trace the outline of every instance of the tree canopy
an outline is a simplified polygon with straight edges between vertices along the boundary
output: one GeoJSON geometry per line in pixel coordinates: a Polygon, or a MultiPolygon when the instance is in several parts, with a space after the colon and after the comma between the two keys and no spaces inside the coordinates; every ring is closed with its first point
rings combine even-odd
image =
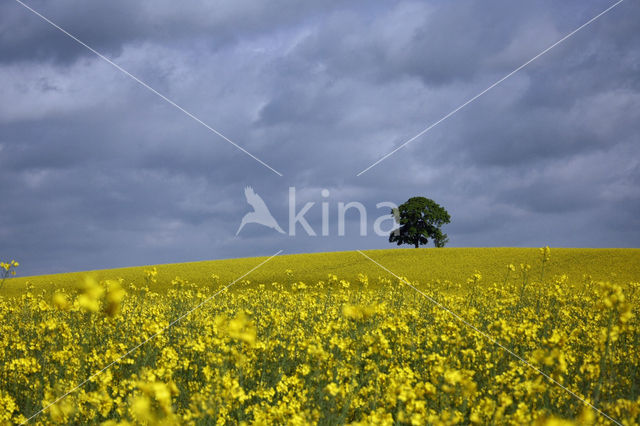
{"type": "Polygon", "coordinates": [[[447,234],[443,233],[440,228],[445,224],[450,223],[451,218],[447,211],[441,206],[432,200],[424,197],[412,197],[396,209],[391,211],[400,227],[392,231],[389,238],[389,242],[395,242],[399,245],[404,244],[412,244],[415,248],[428,243],[429,238],[433,240],[435,247],[444,247],[448,240],[447,234]]]}

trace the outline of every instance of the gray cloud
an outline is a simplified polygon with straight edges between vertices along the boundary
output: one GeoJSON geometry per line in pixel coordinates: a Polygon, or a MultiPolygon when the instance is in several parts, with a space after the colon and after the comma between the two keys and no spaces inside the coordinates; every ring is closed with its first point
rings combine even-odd
{"type": "MultiPolygon", "coordinates": [[[[341,7],[340,2],[334,1],[315,3],[280,0],[269,2],[224,1],[212,3],[204,1],[185,4],[178,8],[170,1],[141,2],[133,3],[121,0],[105,3],[81,4],[73,0],[64,0],[52,4],[42,0],[25,3],[100,52],[114,56],[118,56],[126,44],[158,43],[183,49],[196,47],[206,52],[215,51],[246,38],[254,38],[285,30],[321,16],[333,7],[341,7]]],[[[5,2],[0,8],[0,57],[2,62],[51,60],[60,63],[67,63],[82,56],[87,57],[92,54],[61,33],[53,30],[49,24],[39,19],[16,2],[5,2]]]]}
{"type": "Polygon", "coordinates": [[[375,218],[384,212],[375,208],[379,201],[401,202],[417,194],[433,198],[449,210],[454,220],[446,229],[452,245],[638,246],[640,227],[636,213],[640,205],[640,143],[638,136],[640,81],[639,5],[628,1],[362,176],[355,174],[609,5],[603,1],[514,3],[499,1],[365,3],[361,2],[195,3],[178,8],[171,2],[135,3],[119,2],[90,6],[68,0],[54,3],[36,1],[28,3],[283,173],[280,178],[87,51],[19,5],[5,1],[0,11],[0,258],[17,257],[25,274],[240,256],[269,255],[281,248],[293,252],[391,247],[384,237],[359,237],[353,215],[344,238],[306,237],[299,227],[295,239],[252,224],[235,237],[241,217],[249,210],[242,189],[253,185],[285,230],[288,220],[287,187],[298,187],[298,210],[308,200],[316,203],[306,217],[318,233],[321,226],[320,189],[329,188],[332,235],[336,234],[337,202],[359,201],[368,207],[370,231],[375,218]]]}

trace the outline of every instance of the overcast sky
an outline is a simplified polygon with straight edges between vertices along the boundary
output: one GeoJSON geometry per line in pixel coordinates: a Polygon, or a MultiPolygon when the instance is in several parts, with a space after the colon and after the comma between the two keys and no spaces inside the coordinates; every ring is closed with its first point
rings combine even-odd
{"type": "Polygon", "coordinates": [[[392,247],[385,238],[373,235],[373,220],[389,210],[375,208],[382,201],[402,202],[415,194],[434,199],[449,211],[453,222],[445,227],[451,246],[524,246],[639,247],[640,232],[640,2],[627,0],[481,97],[359,177],[357,173],[610,6],[612,1],[436,1],[416,2],[326,1],[306,2],[286,0],[193,2],[155,1],[138,2],[24,1],[30,6],[283,174],[278,176],[13,0],[0,4],[0,259],[21,261],[20,275],[150,264],[285,253],[392,247]],[[320,201],[329,202],[330,237],[307,237],[299,225],[295,238],[251,223],[234,236],[244,214],[251,211],[242,191],[250,185],[264,200],[281,226],[288,231],[288,187],[296,186],[298,212],[305,202],[316,202],[305,217],[319,235],[322,223],[320,201]],[[337,202],[360,201],[368,208],[368,237],[359,237],[357,222],[348,222],[345,237],[337,237],[337,202]],[[323,187],[331,191],[328,199],[320,197],[323,187]]]}

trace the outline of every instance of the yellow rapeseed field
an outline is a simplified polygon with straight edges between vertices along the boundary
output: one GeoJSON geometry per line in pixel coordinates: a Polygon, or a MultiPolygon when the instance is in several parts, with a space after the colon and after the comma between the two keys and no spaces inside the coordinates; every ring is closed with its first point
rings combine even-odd
{"type": "MultiPolygon", "coordinates": [[[[31,422],[41,424],[417,424],[638,424],[640,420],[640,250],[507,249],[368,250],[364,254],[393,272],[396,276],[357,252],[276,257],[229,287],[229,283],[266,259],[223,261],[206,271],[203,265],[191,273],[182,265],[168,265],[131,270],[98,272],[59,277],[7,279],[0,289],[0,424],[31,422]]],[[[12,263],[2,263],[5,275],[17,266],[12,263]]]]}
{"type": "MultiPolygon", "coordinates": [[[[482,272],[485,283],[502,281],[505,264],[531,263],[533,276],[539,275],[538,248],[493,248],[443,248],[435,250],[429,248],[372,250],[367,252],[384,265],[391,265],[398,271],[424,284],[437,281],[464,282],[476,269],[482,272]]],[[[548,276],[567,274],[572,281],[580,281],[585,273],[597,281],[615,281],[624,283],[640,279],[640,249],[553,248],[553,261],[546,266],[548,276]]],[[[251,282],[269,283],[282,280],[284,270],[289,269],[296,271],[296,279],[309,283],[325,279],[329,272],[356,283],[359,273],[377,276],[380,272],[380,268],[354,251],[304,254],[280,255],[251,274],[251,282]]],[[[230,282],[252,268],[264,258],[237,258],[219,260],[133,267],[93,271],[89,272],[97,281],[122,278],[125,283],[139,282],[145,270],[156,268],[158,272],[157,281],[151,289],[162,294],[170,285],[175,276],[203,285],[209,284],[212,272],[218,275],[221,282],[230,282]]],[[[0,293],[5,296],[21,295],[28,281],[38,289],[54,289],[77,290],[88,272],[68,273],[15,278],[6,282],[0,293]]]]}

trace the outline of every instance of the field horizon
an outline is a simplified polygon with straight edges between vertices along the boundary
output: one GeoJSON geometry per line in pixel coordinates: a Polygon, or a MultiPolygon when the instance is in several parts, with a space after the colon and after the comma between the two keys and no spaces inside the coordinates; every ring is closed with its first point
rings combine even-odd
{"type": "MultiPolygon", "coordinates": [[[[425,269],[410,279],[423,283],[438,280],[463,281],[477,270],[485,276],[485,282],[500,282],[504,276],[504,268],[508,265],[531,264],[534,278],[539,267],[539,247],[460,247],[430,248],[422,247],[361,250],[402,276],[405,270],[414,270],[417,262],[424,262],[425,269]]],[[[221,283],[230,283],[270,256],[258,256],[134,266],[15,277],[6,280],[1,295],[12,296],[19,294],[28,281],[37,290],[44,286],[52,286],[56,289],[76,290],[80,288],[84,279],[89,276],[97,280],[116,279],[122,278],[127,283],[143,280],[146,270],[157,269],[158,273],[157,286],[161,289],[169,284],[176,276],[197,284],[206,285],[211,279],[211,274],[218,276],[221,283]]],[[[329,272],[349,280],[355,280],[359,272],[375,276],[389,274],[354,250],[346,251],[281,254],[247,276],[244,280],[266,284],[280,280],[286,270],[292,270],[293,280],[311,283],[325,279],[329,272]]],[[[626,283],[640,277],[640,248],[588,248],[552,247],[554,258],[547,267],[547,274],[552,277],[554,273],[567,274],[570,280],[582,280],[582,274],[589,274],[594,281],[618,281],[626,283]]]]}

